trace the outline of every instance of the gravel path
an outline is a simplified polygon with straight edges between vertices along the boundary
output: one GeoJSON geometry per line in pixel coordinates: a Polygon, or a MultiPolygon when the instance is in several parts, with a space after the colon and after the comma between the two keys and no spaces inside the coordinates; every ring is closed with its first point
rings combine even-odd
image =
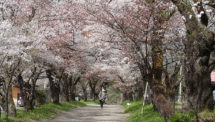
{"type": "Polygon", "coordinates": [[[88,105],[85,107],[81,107],[76,109],[72,109],[72,110],[68,112],[64,112],[55,118],[49,121],[50,122],[123,122],[128,116],[128,114],[124,114],[123,112],[124,110],[122,106],[118,105],[104,105],[104,107],[102,110],[99,105],[88,105]]]}

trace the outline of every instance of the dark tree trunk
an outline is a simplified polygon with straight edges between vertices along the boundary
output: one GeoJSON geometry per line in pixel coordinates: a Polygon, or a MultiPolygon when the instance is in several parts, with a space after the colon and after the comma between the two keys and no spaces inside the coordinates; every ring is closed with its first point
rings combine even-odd
{"type": "Polygon", "coordinates": [[[96,91],[94,87],[89,87],[91,88],[91,92],[90,95],[93,100],[96,100],[96,91]]]}
{"type": "Polygon", "coordinates": [[[211,80],[210,79],[210,72],[206,72],[208,73],[204,73],[204,75],[200,75],[196,73],[189,73],[185,74],[185,84],[186,82],[185,97],[184,105],[183,107],[185,111],[187,111],[191,109],[198,110],[196,111],[201,111],[205,109],[213,109],[213,101],[212,92],[210,84],[211,80]],[[200,82],[203,81],[205,82],[200,82]]]}
{"type": "Polygon", "coordinates": [[[69,90],[68,75],[67,74],[63,74],[62,79],[60,83],[60,102],[70,101],[68,100],[70,100],[69,95],[69,90]]]}
{"type": "Polygon", "coordinates": [[[143,99],[143,94],[144,92],[143,93],[143,88],[142,84],[143,86],[142,82],[141,82],[137,80],[136,79],[136,84],[135,84],[133,93],[134,97],[134,100],[139,100],[143,99]]]}
{"type": "Polygon", "coordinates": [[[51,97],[51,101],[56,104],[60,103],[59,102],[60,89],[59,84],[58,82],[54,82],[54,78],[53,80],[51,70],[46,70],[46,73],[49,80],[50,90],[51,97]]]}
{"type": "Polygon", "coordinates": [[[31,87],[30,84],[24,81],[21,75],[21,72],[18,76],[18,82],[20,90],[20,95],[22,99],[21,99],[23,103],[24,107],[26,111],[31,110],[33,109],[33,105],[30,104],[30,98],[29,100],[30,96],[31,93],[30,92],[31,87]]]}
{"type": "Polygon", "coordinates": [[[83,93],[84,101],[87,101],[88,97],[87,90],[88,82],[84,80],[80,80],[82,81],[80,82],[83,93]]]}
{"type": "Polygon", "coordinates": [[[173,105],[170,101],[167,96],[167,93],[164,84],[162,84],[163,63],[163,56],[162,41],[162,37],[163,33],[159,33],[158,31],[154,31],[152,41],[152,57],[153,63],[152,74],[152,78],[153,78],[151,82],[149,82],[149,83],[151,87],[152,93],[152,97],[153,103],[155,106],[160,112],[164,118],[166,122],[167,120],[170,116],[174,114],[174,109],[173,105]]]}
{"type": "Polygon", "coordinates": [[[123,93],[123,96],[122,101],[127,101],[125,100],[133,101],[133,92],[127,92],[127,91],[123,93]]]}
{"type": "Polygon", "coordinates": [[[24,105],[25,110],[27,111],[32,110],[34,109],[34,105],[35,95],[36,82],[39,77],[41,73],[41,72],[40,68],[38,71],[38,68],[35,66],[32,71],[32,73],[27,82],[23,80],[21,73],[18,76],[18,82],[20,90],[20,96],[21,96],[23,101],[22,101],[24,105]],[[30,83],[31,81],[31,85],[30,83]]]}
{"type": "Polygon", "coordinates": [[[213,46],[215,43],[211,41],[211,43],[208,42],[208,39],[213,39],[214,42],[214,40],[215,34],[213,34],[209,32],[205,32],[205,30],[204,29],[196,28],[194,32],[191,31],[191,35],[188,35],[188,39],[185,43],[184,41],[185,47],[186,56],[184,64],[184,80],[186,85],[185,94],[185,107],[184,105],[185,110],[188,110],[193,109],[199,111],[201,111],[205,109],[212,109],[213,107],[213,102],[211,84],[210,74],[213,68],[214,59],[210,60],[210,58],[214,58],[213,46]],[[202,34],[203,30],[205,33],[202,34]]]}
{"type": "Polygon", "coordinates": [[[215,61],[215,51],[214,47],[215,43],[215,33],[209,30],[204,26],[204,22],[200,23],[197,19],[192,9],[192,7],[189,3],[189,1],[176,0],[172,0],[173,3],[177,6],[179,11],[186,19],[185,26],[186,24],[187,34],[187,38],[188,39],[183,42],[185,46],[185,51],[184,72],[184,80],[186,85],[185,96],[184,109],[185,111],[192,110],[199,112],[205,109],[213,109],[213,105],[212,90],[210,85],[211,81],[210,78],[210,74],[214,67],[215,61]],[[190,16],[191,15],[194,17],[190,18],[190,16]]]}
{"type": "Polygon", "coordinates": [[[28,98],[27,100],[26,98],[24,107],[26,111],[33,110],[34,108],[33,104],[31,104],[31,102],[28,98]]]}
{"type": "Polygon", "coordinates": [[[122,102],[128,100],[126,93],[123,93],[122,100],[122,102]]]}
{"type": "Polygon", "coordinates": [[[178,79],[178,74],[180,70],[180,66],[176,64],[174,70],[172,74],[167,72],[166,70],[165,76],[166,74],[165,78],[165,82],[167,94],[168,98],[172,104],[175,104],[175,98],[177,87],[178,86],[179,86],[180,81],[178,79]]]}
{"type": "Polygon", "coordinates": [[[51,83],[51,89],[50,87],[52,100],[53,103],[58,104],[59,102],[60,89],[58,83],[51,83]]]}
{"type": "Polygon", "coordinates": [[[75,100],[75,96],[76,96],[75,92],[76,90],[75,86],[72,86],[71,89],[71,93],[70,91],[71,97],[70,95],[71,99],[71,100],[75,100]]]}
{"type": "Polygon", "coordinates": [[[79,75],[76,75],[72,74],[71,76],[70,74],[69,81],[69,90],[70,98],[71,100],[75,100],[76,94],[76,85],[80,82],[81,78],[79,75]]]}
{"type": "Polygon", "coordinates": [[[84,101],[87,101],[88,99],[87,91],[85,90],[83,90],[84,97],[84,101]]]}
{"type": "Polygon", "coordinates": [[[96,100],[98,97],[98,93],[96,92],[96,88],[98,84],[98,79],[93,77],[93,75],[90,79],[89,77],[89,84],[91,91],[91,98],[92,96],[93,100],[96,100]]]}
{"type": "Polygon", "coordinates": [[[144,86],[146,85],[141,85],[142,83],[140,81],[138,89],[137,101],[138,100],[144,99],[143,98],[144,89],[143,86],[144,86]]]}

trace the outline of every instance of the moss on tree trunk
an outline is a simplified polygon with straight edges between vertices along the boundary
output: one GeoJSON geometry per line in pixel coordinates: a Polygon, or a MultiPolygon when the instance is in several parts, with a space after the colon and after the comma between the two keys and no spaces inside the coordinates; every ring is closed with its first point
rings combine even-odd
{"type": "Polygon", "coordinates": [[[181,0],[172,0],[173,3],[177,6],[179,11],[186,19],[185,23],[187,31],[186,30],[187,38],[188,39],[183,42],[185,46],[185,51],[184,72],[184,79],[186,87],[185,94],[185,99],[184,110],[188,111],[190,110],[194,110],[198,112],[199,112],[205,109],[212,109],[213,107],[213,101],[212,97],[210,74],[214,67],[215,59],[215,45],[215,33],[207,29],[202,23],[198,21],[196,17],[188,0],[183,1],[181,0]],[[190,15],[192,15],[192,18],[190,18],[190,15]]]}

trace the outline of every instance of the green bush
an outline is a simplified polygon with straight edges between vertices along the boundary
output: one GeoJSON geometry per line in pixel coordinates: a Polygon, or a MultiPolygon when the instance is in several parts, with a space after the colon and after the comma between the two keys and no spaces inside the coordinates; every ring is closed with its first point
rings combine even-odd
{"type": "Polygon", "coordinates": [[[46,97],[46,93],[43,91],[36,90],[35,92],[38,97],[45,98],[46,97]]]}

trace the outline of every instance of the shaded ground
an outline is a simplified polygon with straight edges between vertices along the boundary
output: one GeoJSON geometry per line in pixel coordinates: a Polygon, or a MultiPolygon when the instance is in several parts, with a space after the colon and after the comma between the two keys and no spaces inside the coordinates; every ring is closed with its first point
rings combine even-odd
{"type": "Polygon", "coordinates": [[[123,122],[128,116],[128,114],[124,114],[123,112],[124,110],[122,106],[118,105],[104,105],[104,107],[102,110],[99,105],[89,105],[85,107],[79,107],[81,108],[74,109],[68,112],[63,112],[62,114],[55,118],[49,121],[50,122],[123,122]]]}

